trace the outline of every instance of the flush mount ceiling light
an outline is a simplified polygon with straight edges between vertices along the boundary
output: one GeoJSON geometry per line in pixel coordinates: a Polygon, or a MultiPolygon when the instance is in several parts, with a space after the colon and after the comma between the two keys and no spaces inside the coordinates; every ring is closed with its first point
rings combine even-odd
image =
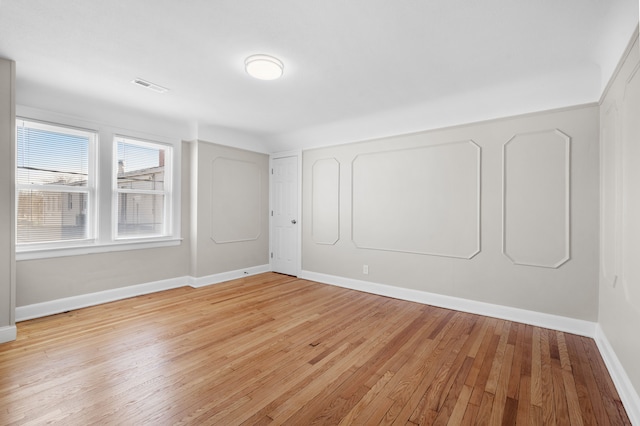
{"type": "Polygon", "coordinates": [[[282,76],[284,67],[282,62],[277,58],[267,55],[259,54],[250,56],[245,61],[245,68],[247,73],[253,77],[262,80],[274,80],[279,78],[282,76]]]}

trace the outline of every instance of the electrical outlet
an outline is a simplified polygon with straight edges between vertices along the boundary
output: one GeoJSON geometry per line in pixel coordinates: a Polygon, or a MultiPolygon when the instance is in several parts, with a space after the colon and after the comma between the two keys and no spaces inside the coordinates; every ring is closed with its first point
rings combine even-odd
{"type": "Polygon", "coordinates": [[[369,273],[369,269],[368,265],[363,265],[362,271],[365,275],[369,273]]]}

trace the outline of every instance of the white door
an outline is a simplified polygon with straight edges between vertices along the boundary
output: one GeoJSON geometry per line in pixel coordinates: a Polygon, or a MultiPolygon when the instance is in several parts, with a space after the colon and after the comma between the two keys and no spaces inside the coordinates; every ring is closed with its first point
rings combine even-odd
{"type": "Polygon", "coordinates": [[[272,196],[271,255],[271,266],[273,271],[290,275],[297,276],[299,261],[299,239],[300,219],[298,215],[298,156],[275,158],[272,162],[271,191],[272,196]]]}

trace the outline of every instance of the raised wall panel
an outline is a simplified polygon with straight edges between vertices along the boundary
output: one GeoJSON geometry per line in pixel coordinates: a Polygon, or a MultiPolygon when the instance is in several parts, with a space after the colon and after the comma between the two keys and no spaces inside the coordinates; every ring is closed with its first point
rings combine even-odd
{"type": "Polygon", "coordinates": [[[503,252],[514,264],[552,268],[557,268],[570,259],[570,137],[556,129],[552,130],[514,135],[503,147],[503,252]]]}
{"type": "Polygon", "coordinates": [[[621,217],[620,213],[621,169],[621,146],[619,127],[619,112],[615,103],[606,109],[601,125],[601,240],[600,248],[601,252],[600,258],[602,275],[605,281],[612,287],[616,285],[619,273],[620,253],[620,235],[621,217]]]}
{"type": "Polygon", "coordinates": [[[352,165],[352,240],[358,248],[382,250],[470,259],[480,251],[480,186],[481,148],[471,140],[409,149],[361,154],[354,159],[352,165]]]}
{"type": "Polygon", "coordinates": [[[212,161],[211,180],[211,239],[217,243],[228,243],[255,240],[260,236],[261,230],[260,202],[261,198],[261,179],[259,166],[255,163],[221,157],[217,157],[212,161]]]}
{"type": "Polygon", "coordinates": [[[339,206],[340,164],[335,158],[319,159],[312,165],[312,239],[317,244],[335,244],[339,239],[339,206]]]}
{"type": "Polygon", "coordinates": [[[623,242],[622,280],[627,300],[635,309],[640,310],[640,219],[640,169],[640,63],[626,83],[624,97],[622,105],[622,114],[624,125],[622,159],[623,157],[623,204],[622,208],[623,214],[623,230],[622,234],[623,242]]]}

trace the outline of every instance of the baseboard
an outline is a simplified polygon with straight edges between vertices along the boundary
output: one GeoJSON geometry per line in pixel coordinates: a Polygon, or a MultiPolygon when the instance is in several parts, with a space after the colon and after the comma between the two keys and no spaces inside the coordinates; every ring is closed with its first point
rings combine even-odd
{"type": "Polygon", "coordinates": [[[302,270],[300,278],[384,296],[446,308],[455,310],[513,321],[575,334],[594,338],[597,323],[543,313],[449,296],[358,280],[302,270]]]}
{"type": "MultiPolygon", "coordinates": [[[[115,289],[81,295],[18,307],[16,309],[16,321],[22,321],[56,314],[72,310],[156,292],[190,285],[195,288],[267,272],[271,270],[270,265],[267,264],[234,271],[226,272],[198,278],[187,276],[136,285],[115,289]]],[[[15,339],[15,331],[14,336],[11,340],[15,339]]]]}
{"type": "Polygon", "coordinates": [[[259,274],[271,271],[271,268],[269,264],[257,266],[220,273],[202,277],[189,277],[189,286],[196,288],[203,287],[209,285],[216,284],[236,279],[259,274]]]}
{"type": "Polygon", "coordinates": [[[597,345],[627,413],[632,424],[636,425],[640,425],[640,396],[635,389],[613,349],[600,325],[598,323],[594,339],[597,345]]]}
{"type": "Polygon", "coordinates": [[[15,325],[11,326],[6,326],[0,327],[0,344],[16,340],[17,334],[17,329],[15,325]]]}
{"type": "Polygon", "coordinates": [[[60,313],[72,310],[128,298],[151,293],[186,286],[189,278],[183,277],[174,278],[115,289],[86,294],[18,307],[16,309],[16,321],[22,321],[60,313]]]}

